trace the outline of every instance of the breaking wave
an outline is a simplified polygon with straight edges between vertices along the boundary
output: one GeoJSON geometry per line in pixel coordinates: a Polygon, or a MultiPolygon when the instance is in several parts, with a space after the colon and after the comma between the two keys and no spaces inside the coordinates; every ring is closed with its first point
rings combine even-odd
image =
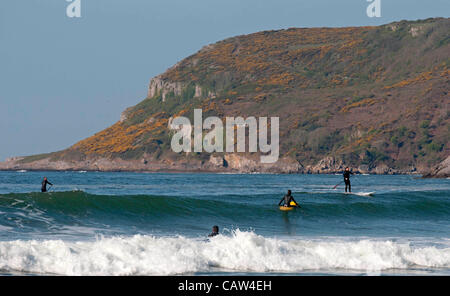
{"type": "Polygon", "coordinates": [[[11,272],[21,272],[43,274],[74,275],[163,275],[192,274],[204,272],[263,272],[290,273],[315,272],[335,270],[362,272],[379,272],[392,269],[450,268],[450,249],[449,245],[423,246],[415,246],[407,242],[402,243],[390,240],[356,239],[349,240],[336,238],[304,239],[290,239],[270,238],[237,229],[227,234],[208,239],[177,237],[158,237],[143,235],[124,237],[99,238],[95,241],[73,242],[58,240],[37,240],[0,242],[0,270],[11,272]]]}

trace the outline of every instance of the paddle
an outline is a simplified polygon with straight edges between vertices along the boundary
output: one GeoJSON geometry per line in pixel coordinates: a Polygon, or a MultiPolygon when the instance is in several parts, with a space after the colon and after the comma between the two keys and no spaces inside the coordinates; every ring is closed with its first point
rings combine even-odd
{"type": "Polygon", "coordinates": [[[341,181],[341,182],[334,186],[333,189],[336,189],[339,185],[343,183],[345,181],[341,181]]]}
{"type": "Polygon", "coordinates": [[[50,186],[47,191],[48,192],[49,192],[53,185],[50,185],[50,186]]]}

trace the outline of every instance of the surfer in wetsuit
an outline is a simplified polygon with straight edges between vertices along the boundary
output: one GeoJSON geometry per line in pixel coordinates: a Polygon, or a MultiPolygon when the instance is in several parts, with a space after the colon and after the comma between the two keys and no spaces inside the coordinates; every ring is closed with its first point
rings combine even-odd
{"type": "Polygon", "coordinates": [[[292,201],[297,205],[295,206],[299,206],[297,202],[296,202],[291,194],[291,190],[288,190],[287,194],[281,199],[278,205],[281,206],[283,203],[283,206],[288,207],[294,207],[290,205],[291,201],[292,201]]]}
{"type": "Polygon", "coordinates": [[[46,177],[45,176],[42,182],[41,192],[47,192],[47,184],[51,185],[52,186],[54,185],[48,181],[46,177]]]}
{"type": "Polygon", "coordinates": [[[214,227],[213,225],[212,232],[212,233],[207,236],[209,237],[213,237],[219,234],[219,227],[215,225],[214,227]]]}
{"type": "Polygon", "coordinates": [[[344,172],[343,174],[345,186],[345,192],[347,192],[347,188],[348,188],[348,192],[352,193],[351,192],[351,187],[350,178],[350,174],[354,175],[353,174],[350,170],[349,167],[346,167],[344,172]]]}

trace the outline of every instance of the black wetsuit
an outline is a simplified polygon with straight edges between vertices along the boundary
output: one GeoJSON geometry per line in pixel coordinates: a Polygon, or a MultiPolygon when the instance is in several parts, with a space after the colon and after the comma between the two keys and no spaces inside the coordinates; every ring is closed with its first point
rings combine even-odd
{"type": "Polygon", "coordinates": [[[213,237],[219,234],[218,232],[212,232],[212,233],[207,236],[209,237],[213,237]]]}
{"type": "Polygon", "coordinates": [[[347,192],[347,187],[349,192],[351,192],[351,191],[350,174],[354,174],[352,172],[348,171],[344,171],[343,177],[344,175],[345,188],[345,192],[347,192]]]}
{"type": "Polygon", "coordinates": [[[42,183],[41,192],[47,192],[47,184],[54,186],[53,185],[53,184],[49,182],[47,181],[49,180],[43,180],[42,183]]]}
{"type": "Polygon", "coordinates": [[[281,205],[282,204],[287,207],[290,207],[290,202],[292,201],[296,203],[296,204],[298,203],[294,200],[292,195],[289,195],[287,194],[280,200],[279,205],[280,207],[281,205]]]}

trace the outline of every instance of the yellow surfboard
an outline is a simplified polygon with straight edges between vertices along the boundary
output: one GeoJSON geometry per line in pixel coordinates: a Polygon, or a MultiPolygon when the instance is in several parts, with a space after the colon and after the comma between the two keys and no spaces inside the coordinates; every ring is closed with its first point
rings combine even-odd
{"type": "Polygon", "coordinates": [[[279,206],[279,209],[282,211],[290,211],[294,209],[294,207],[279,206]]]}
{"type": "Polygon", "coordinates": [[[281,206],[278,208],[282,211],[290,211],[294,209],[296,209],[294,208],[298,205],[295,202],[291,201],[290,203],[290,207],[282,206],[281,206]]]}

